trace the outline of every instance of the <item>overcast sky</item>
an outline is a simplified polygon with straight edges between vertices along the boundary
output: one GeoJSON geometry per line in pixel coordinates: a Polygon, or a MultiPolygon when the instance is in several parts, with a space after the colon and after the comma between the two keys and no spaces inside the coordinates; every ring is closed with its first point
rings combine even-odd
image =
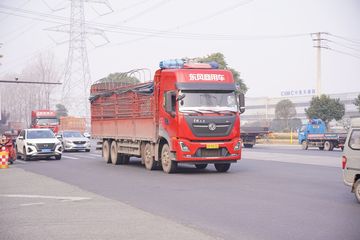
{"type": "MultiPolygon", "coordinates": [[[[229,66],[238,70],[249,88],[247,96],[254,97],[266,96],[279,97],[284,90],[316,89],[316,53],[310,33],[319,32],[328,32],[324,37],[323,45],[331,49],[322,49],[322,93],[360,92],[360,0],[354,0],[226,0],[222,1],[208,0],[151,0],[108,0],[113,12],[105,15],[109,8],[102,4],[86,3],[85,14],[88,21],[108,24],[104,34],[110,42],[100,47],[93,46],[105,43],[104,39],[98,36],[88,35],[87,47],[92,81],[102,78],[113,72],[121,72],[137,68],[150,68],[153,75],[161,60],[186,57],[199,57],[218,52],[223,53],[229,66]]],[[[0,0],[0,54],[5,55],[0,61],[0,77],[10,73],[20,73],[24,67],[41,52],[54,52],[60,69],[64,67],[67,55],[68,43],[56,44],[69,38],[66,33],[46,31],[44,29],[67,23],[64,18],[70,16],[70,1],[58,0],[0,0]],[[61,16],[51,19],[51,15],[61,16]]],[[[88,24],[93,27],[99,27],[99,24],[88,24]]]]}

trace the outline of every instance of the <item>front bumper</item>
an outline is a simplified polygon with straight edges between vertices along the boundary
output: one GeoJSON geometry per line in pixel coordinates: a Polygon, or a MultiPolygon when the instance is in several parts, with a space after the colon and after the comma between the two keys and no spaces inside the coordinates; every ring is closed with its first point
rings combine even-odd
{"type": "Polygon", "coordinates": [[[61,155],[63,150],[63,149],[60,143],[53,148],[51,149],[41,149],[36,146],[30,145],[29,144],[26,148],[26,155],[32,158],[36,158],[49,157],[61,155]]]}
{"type": "Polygon", "coordinates": [[[173,159],[179,162],[194,163],[215,163],[222,162],[220,163],[231,162],[235,162],[241,159],[241,143],[239,138],[236,138],[229,141],[196,141],[196,142],[185,139],[179,139],[173,140],[173,148],[176,152],[173,159]],[[184,151],[184,147],[183,149],[180,144],[187,146],[188,151],[184,151]],[[239,149],[234,149],[237,145],[239,149]]]}
{"type": "Polygon", "coordinates": [[[86,150],[90,150],[91,146],[91,144],[90,143],[80,144],[75,144],[71,142],[65,142],[63,145],[65,151],[73,151],[86,150]]]}

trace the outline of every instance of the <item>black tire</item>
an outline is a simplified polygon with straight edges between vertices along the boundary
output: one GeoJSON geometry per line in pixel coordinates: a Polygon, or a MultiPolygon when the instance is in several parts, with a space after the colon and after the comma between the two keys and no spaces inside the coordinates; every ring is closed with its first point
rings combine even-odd
{"type": "Polygon", "coordinates": [[[324,150],[324,147],[319,147],[319,150],[324,150]]]}
{"type": "Polygon", "coordinates": [[[103,143],[102,149],[102,153],[103,159],[104,159],[106,163],[111,163],[110,152],[110,142],[108,140],[104,140],[103,143]]]}
{"type": "Polygon", "coordinates": [[[253,144],[244,144],[244,147],[247,148],[253,148],[253,144]]]}
{"type": "Polygon", "coordinates": [[[86,149],[85,152],[90,152],[90,149],[86,149]]]}
{"type": "Polygon", "coordinates": [[[23,159],[24,161],[28,161],[29,160],[29,156],[27,156],[25,146],[23,149],[23,155],[22,153],[23,159]]]}
{"type": "Polygon", "coordinates": [[[59,155],[55,155],[55,159],[57,160],[61,160],[62,155],[61,154],[59,155]]]}
{"type": "Polygon", "coordinates": [[[342,152],[344,150],[344,146],[340,147],[342,152]]]}
{"type": "Polygon", "coordinates": [[[214,164],[217,171],[220,172],[227,172],[229,169],[231,165],[230,163],[216,163],[214,164]]]}
{"type": "Polygon", "coordinates": [[[332,151],[333,149],[333,143],[329,141],[325,141],[324,146],[324,150],[327,151],[332,151]]]}
{"type": "Polygon", "coordinates": [[[152,154],[151,144],[150,143],[146,143],[145,148],[144,146],[143,156],[142,156],[144,163],[146,169],[149,170],[154,170],[156,167],[156,163],[152,154]]]}
{"type": "Polygon", "coordinates": [[[171,154],[170,149],[168,144],[164,144],[162,148],[161,155],[161,164],[164,172],[169,174],[171,173],[175,173],[177,169],[177,162],[172,160],[171,159],[171,154]]]}
{"type": "Polygon", "coordinates": [[[117,149],[117,145],[116,141],[112,141],[110,151],[110,156],[111,162],[113,165],[117,165],[122,163],[122,159],[121,158],[122,156],[118,153],[117,149]]]}
{"type": "Polygon", "coordinates": [[[360,179],[359,179],[355,182],[354,186],[354,190],[355,196],[359,203],[360,203],[360,179]]]}
{"type": "Polygon", "coordinates": [[[198,169],[204,169],[209,165],[207,164],[195,164],[195,167],[198,169]]]}
{"type": "Polygon", "coordinates": [[[305,141],[302,141],[301,146],[302,144],[302,149],[305,150],[309,149],[308,148],[308,144],[307,141],[303,140],[305,141]]]}
{"type": "Polygon", "coordinates": [[[18,151],[17,146],[16,147],[16,159],[21,159],[21,156],[18,151]]]}

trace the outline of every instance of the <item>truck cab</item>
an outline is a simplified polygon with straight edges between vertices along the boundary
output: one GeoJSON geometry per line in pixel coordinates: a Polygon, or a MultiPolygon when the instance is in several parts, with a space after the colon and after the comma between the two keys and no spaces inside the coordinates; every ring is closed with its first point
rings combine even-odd
{"type": "Polygon", "coordinates": [[[310,119],[308,123],[301,126],[298,133],[298,138],[299,144],[303,144],[303,142],[307,140],[308,134],[322,134],[326,132],[326,126],[324,122],[320,119],[310,119]]]}
{"type": "Polygon", "coordinates": [[[59,130],[59,120],[56,115],[56,113],[55,111],[47,110],[33,110],[31,116],[31,128],[47,128],[51,129],[54,133],[57,133],[59,130]]]}
{"type": "Polygon", "coordinates": [[[210,67],[199,67],[197,63],[193,65],[187,64],[180,69],[174,68],[165,68],[157,71],[155,78],[155,92],[158,92],[160,102],[159,121],[159,134],[169,143],[170,151],[173,153],[172,160],[177,162],[188,163],[201,163],[196,167],[205,166],[209,163],[214,163],[225,172],[229,167],[231,162],[235,162],[241,158],[241,151],[239,106],[240,104],[240,111],[244,111],[243,94],[239,98],[236,93],[236,87],[231,72],[226,70],[213,69],[210,67]]]}

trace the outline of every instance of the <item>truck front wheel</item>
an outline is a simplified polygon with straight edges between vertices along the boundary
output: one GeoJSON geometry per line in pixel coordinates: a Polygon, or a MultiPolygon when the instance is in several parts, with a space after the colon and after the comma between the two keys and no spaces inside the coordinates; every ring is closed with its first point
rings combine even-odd
{"type": "Polygon", "coordinates": [[[216,163],[214,164],[217,171],[220,172],[227,172],[229,169],[231,164],[229,163],[216,163]]]}
{"type": "Polygon", "coordinates": [[[161,162],[163,170],[166,173],[172,173],[176,172],[177,166],[177,162],[171,160],[171,155],[170,150],[168,144],[164,144],[162,148],[161,155],[161,162]]]}
{"type": "Polygon", "coordinates": [[[308,149],[308,145],[307,141],[303,140],[305,141],[302,141],[302,148],[303,150],[307,150],[308,149]]]}
{"type": "Polygon", "coordinates": [[[103,159],[104,159],[106,163],[111,163],[110,154],[110,144],[108,140],[104,140],[103,143],[102,149],[102,153],[103,159]]]}

